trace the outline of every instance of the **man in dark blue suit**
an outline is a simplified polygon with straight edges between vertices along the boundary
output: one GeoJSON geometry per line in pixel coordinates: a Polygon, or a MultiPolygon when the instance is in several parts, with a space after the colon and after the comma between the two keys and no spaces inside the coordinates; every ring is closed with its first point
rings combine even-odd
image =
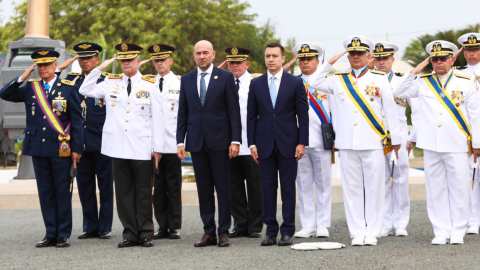
{"type": "Polygon", "coordinates": [[[262,186],[263,210],[263,219],[267,227],[266,236],[261,245],[268,246],[276,244],[276,239],[279,229],[279,225],[276,218],[278,179],[279,173],[281,187],[283,223],[280,228],[281,239],[278,243],[279,247],[293,244],[291,239],[295,230],[295,216],[296,194],[295,183],[297,172],[297,161],[302,158],[309,140],[309,122],[307,97],[302,79],[283,71],[282,66],[285,60],[284,49],[279,43],[269,43],[265,50],[265,62],[268,69],[267,73],[251,81],[247,109],[247,128],[248,144],[251,150],[252,157],[259,163],[262,186]]]}
{"type": "Polygon", "coordinates": [[[33,52],[31,56],[35,64],[30,67],[20,76],[16,78],[2,88],[0,92],[0,98],[8,101],[25,103],[26,113],[26,127],[24,132],[25,136],[22,153],[32,156],[42,214],[46,228],[46,237],[35,246],[37,247],[66,247],[70,246],[69,238],[72,230],[72,208],[71,204],[73,179],[69,176],[72,160],[75,168],[83,151],[83,132],[79,97],[73,82],[59,79],[55,73],[59,53],[50,49],[41,49],[33,52]],[[31,74],[36,66],[41,79],[29,79],[25,86],[19,87],[31,74]]]}
{"type": "Polygon", "coordinates": [[[230,190],[230,159],[238,155],[241,142],[241,124],[239,98],[232,73],[215,67],[212,63],[215,56],[215,52],[211,43],[203,40],[198,42],[195,46],[193,55],[198,68],[181,77],[180,96],[177,127],[177,155],[182,159],[186,159],[185,150],[191,153],[195,174],[200,207],[200,215],[204,225],[204,235],[201,241],[195,243],[194,247],[203,247],[211,245],[217,245],[217,236],[215,220],[215,201],[214,190],[216,191],[218,203],[218,225],[219,247],[229,247],[228,231],[231,225],[230,190]]]}
{"type": "MultiPolygon", "coordinates": [[[[89,98],[79,94],[83,120],[84,136],[84,152],[78,166],[78,171],[77,180],[79,196],[82,205],[83,219],[83,231],[78,237],[78,239],[98,238],[103,239],[110,239],[113,216],[113,174],[112,159],[101,153],[102,132],[106,116],[105,100],[100,98],[89,98]],[[96,193],[97,179],[100,196],[100,212],[97,208],[97,198],[96,193]]],[[[83,72],[81,73],[69,73],[66,79],[74,82],[78,90],[87,76],[98,64],[100,60],[99,54],[102,50],[101,46],[97,44],[89,42],[82,42],[75,45],[73,48],[77,53],[76,57],[68,60],[57,68],[61,71],[74,61],[71,60],[77,59],[83,72]]],[[[96,83],[102,82],[107,74],[103,73],[96,83]]]]}

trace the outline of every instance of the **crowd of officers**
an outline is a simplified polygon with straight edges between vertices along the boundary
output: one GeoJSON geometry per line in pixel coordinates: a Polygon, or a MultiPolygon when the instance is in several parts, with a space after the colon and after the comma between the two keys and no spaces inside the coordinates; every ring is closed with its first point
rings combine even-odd
{"type": "MultiPolygon", "coordinates": [[[[428,58],[406,75],[392,70],[398,46],[382,41],[374,43],[366,37],[358,35],[347,37],[344,42],[345,51],[320,64],[323,49],[315,43],[305,42],[294,47],[295,59],[283,66],[286,71],[298,59],[308,104],[308,143],[303,154],[298,158],[297,186],[301,229],[281,241],[283,246],[291,244],[289,237],[306,238],[311,237],[328,238],[331,221],[332,165],[335,161],[335,151],[339,151],[344,201],[348,226],[354,246],[377,245],[377,238],[389,236],[407,236],[410,211],[408,190],[409,156],[414,144],[424,150],[425,178],[428,214],[434,230],[433,244],[462,244],[465,233],[478,234],[480,222],[480,189],[476,158],[480,153],[480,97],[477,92],[480,82],[480,33],[468,33],[459,38],[468,66],[458,68],[452,67],[461,50],[449,42],[438,40],[426,45],[428,58]],[[349,67],[327,78],[332,66],[344,53],[348,53],[349,67]],[[407,104],[412,108],[412,131],[408,130],[406,112],[407,104]],[[430,62],[433,66],[434,73],[419,75],[430,62]],[[329,124],[335,132],[334,145],[327,130],[329,124]]],[[[139,56],[142,47],[131,43],[116,44],[117,57],[100,63],[101,45],[89,42],[82,42],[72,47],[78,55],[59,65],[56,61],[60,53],[50,49],[35,50],[31,56],[35,64],[1,89],[0,98],[8,101],[24,103],[27,115],[23,154],[32,155],[42,214],[46,229],[45,237],[35,247],[69,247],[72,228],[71,202],[73,185],[72,167],[79,169],[76,177],[83,213],[83,231],[77,239],[110,239],[113,219],[114,181],[118,215],[123,227],[123,239],[117,247],[153,246],[152,239],[179,239],[182,222],[182,176],[181,161],[184,157],[183,144],[177,137],[177,122],[182,78],[171,71],[176,47],[164,44],[154,44],[148,48],[151,58],[142,62],[139,56]],[[83,72],[69,74],[63,80],[60,73],[77,59],[83,72]],[[123,74],[110,74],[103,72],[114,60],[119,60],[123,74]],[[142,75],[138,69],[151,60],[158,74],[142,75]],[[36,67],[40,79],[28,79],[36,67]],[[154,230],[153,214],[158,224],[158,230],[154,230]],[[97,185],[99,190],[99,209],[96,194],[97,185]]],[[[232,75],[238,95],[242,129],[242,138],[238,153],[230,157],[230,201],[233,227],[220,246],[229,246],[228,238],[246,237],[260,238],[266,214],[262,209],[265,201],[255,143],[247,139],[247,106],[251,89],[250,82],[260,75],[248,73],[250,49],[236,47],[226,48],[227,57],[226,64],[232,75]]],[[[197,84],[202,88],[203,74],[197,84]]],[[[266,239],[262,245],[275,243],[266,239]]]]}

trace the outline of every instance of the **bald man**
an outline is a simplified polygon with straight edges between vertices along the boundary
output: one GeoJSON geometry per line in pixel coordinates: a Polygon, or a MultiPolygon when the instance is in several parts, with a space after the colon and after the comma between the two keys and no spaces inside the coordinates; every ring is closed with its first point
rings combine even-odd
{"type": "Polygon", "coordinates": [[[202,40],[195,45],[193,56],[198,68],[181,77],[179,105],[177,125],[177,154],[180,159],[186,159],[185,151],[191,152],[197,187],[200,207],[200,214],[204,227],[204,235],[200,241],[194,244],[195,247],[204,247],[218,244],[219,247],[229,247],[228,231],[231,225],[230,190],[230,159],[237,156],[242,139],[241,132],[242,132],[238,92],[233,77],[232,73],[215,67],[212,63],[216,55],[210,42],[202,40]],[[214,189],[216,193],[218,202],[218,231],[215,222],[215,202],[214,189]]]}

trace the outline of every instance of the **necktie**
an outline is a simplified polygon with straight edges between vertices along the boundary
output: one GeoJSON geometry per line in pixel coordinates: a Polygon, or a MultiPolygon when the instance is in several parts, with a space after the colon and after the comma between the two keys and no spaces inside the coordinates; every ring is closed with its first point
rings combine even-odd
{"type": "Polygon", "coordinates": [[[276,91],[275,76],[273,76],[271,77],[270,90],[270,94],[273,107],[274,109],[275,107],[275,105],[277,96],[276,91]]]}
{"type": "Polygon", "coordinates": [[[200,86],[200,98],[202,106],[204,105],[205,98],[206,94],[206,86],[204,77],[208,74],[204,72],[205,73],[201,73],[200,86]]]}
{"type": "Polygon", "coordinates": [[[238,78],[236,80],[237,85],[236,83],[237,91],[239,90],[239,84],[240,82],[238,78]]]}
{"type": "Polygon", "coordinates": [[[46,94],[47,97],[49,93],[49,91],[51,86],[47,83],[44,85],[44,90],[46,94]]]}
{"type": "Polygon", "coordinates": [[[130,95],[131,91],[131,80],[129,77],[128,80],[127,91],[128,97],[130,95]]]}
{"type": "Polygon", "coordinates": [[[163,90],[163,83],[164,79],[163,76],[160,80],[159,87],[161,93],[163,90]]]}

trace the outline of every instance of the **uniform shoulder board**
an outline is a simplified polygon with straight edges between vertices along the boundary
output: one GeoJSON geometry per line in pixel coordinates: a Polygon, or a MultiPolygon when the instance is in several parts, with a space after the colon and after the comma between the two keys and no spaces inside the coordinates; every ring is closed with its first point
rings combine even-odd
{"type": "Polygon", "coordinates": [[[428,77],[433,75],[433,73],[428,74],[420,75],[419,78],[421,78],[428,77]]]}
{"type": "Polygon", "coordinates": [[[60,81],[63,82],[61,83],[68,85],[73,86],[76,84],[74,82],[69,80],[64,79],[60,81]]]}
{"type": "Polygon", "coordinates": [[[347,75],[351,73],[349,72],[339,72],[335,73],[335,75],[347,75]]]}
{"type": "Polygon", "coordinates": [[[467,68],[467,66],[455,66],[451,68],[457,70],[462,70],[467,68]]]}
{"type": "Polygon", "coordinates": [[[380,75],[384,75],[387,73],[384,72],[372,70],[370,70],[371,73],[380,75]]]}
{"type": "Polygon", "coordinates": [[[123,75],[121,74],[108,74],[108,78],[111,79],[122,79],[123,77],[123,75]]]}
{"type": "Polygon", "coordinates": [[[471,78],[471,77],[466,75],[454,73],[455,76],[461,78],[470,80],[471,78]]]}
{"type": "Polygon", "coordinates": [[[156,75],[143,75],[142,78],[143,80],[153,83],[155,83],[156,79],[156,75]]]}
{"type": "Polygon", "coordinates": [[[263,74],[259,73],[253,73],[251,74],[252,78],[256,78],[261,76],[263,74]]]}
{"type": "Polygon", "coordinates": [[[28,82],[37,82],[42,81],[42,79],[29,79],[28,82]]]}
{"type": "Polygon", "coordinates": [[[83,73],[79,73],[69,72],[68,75],[75,76],[81,76],[82,74],[83,73]]]}
{"type": "Polygon", "coordinates": [[[396,72],[395,75],[400,77],[404,76],[404,73],[396,72]]]}
{"type": "Polygon", "coordinates": [[[181,75],[176,75],[177,79],[181,80],[179,79],[181,79],[181,75]]]}
{"type": "Polygon", "coordinates": [[[103,72],[102,75],[106,77],[110,75],[109,73],[105,72],[103,72]]]}

